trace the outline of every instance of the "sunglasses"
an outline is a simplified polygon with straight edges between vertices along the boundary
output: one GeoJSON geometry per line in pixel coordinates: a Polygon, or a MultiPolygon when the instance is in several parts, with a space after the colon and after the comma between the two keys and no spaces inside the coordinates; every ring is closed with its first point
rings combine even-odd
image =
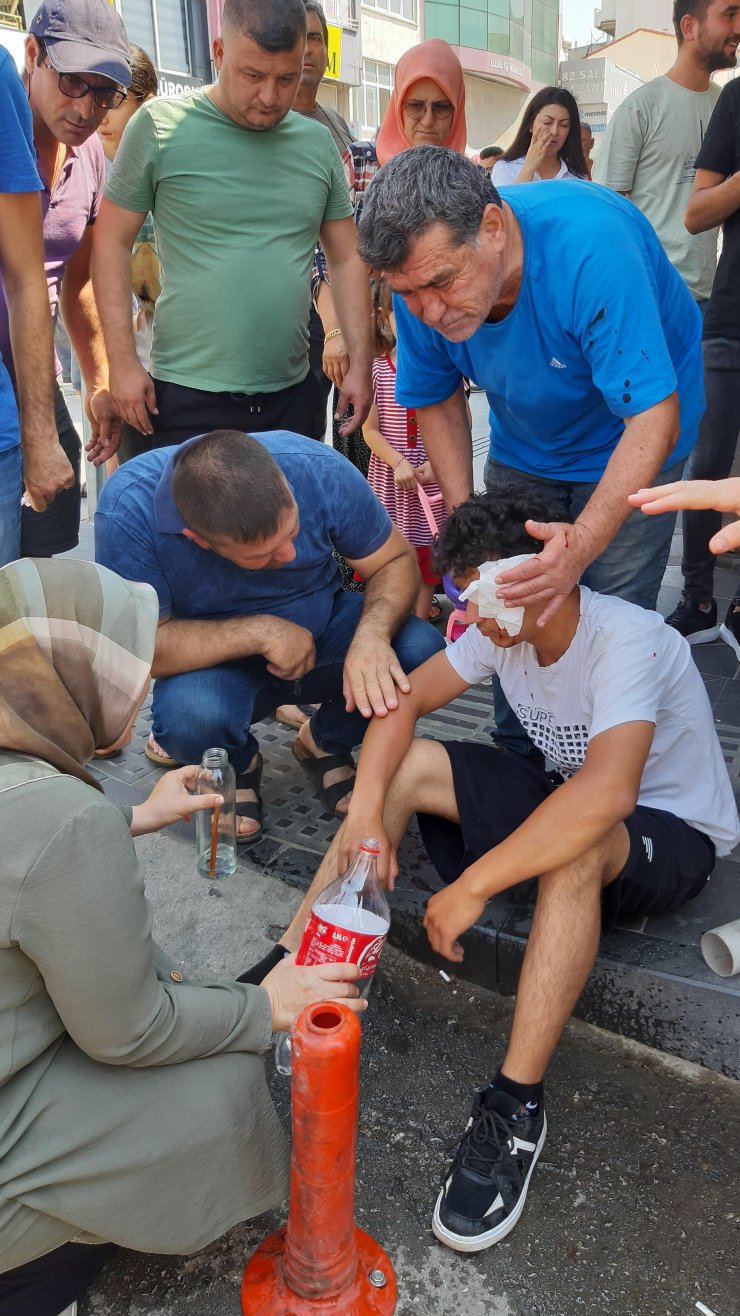
{"type": "Polygon", "coordinates": [[[126,91],[114,86],[95,84],[90,83],[79,75],[67,73],[58,73],[47,61],[46,66],[52,73],[56,73],[60,90],[67,98],[80,99],[91,93],[96,107],[107,111],[118,107],[126,100],[126,91]]]}
{"type": "Polygon", "coordinates": [[[428,107],[431,111],[434,119],[444,119],[453,115],[454,107],[450,102],[445,100],[430,102],[418,100],[409,100],[404,103],[404,112],[413,120],[418,120],[422,118],[428,107]]]}

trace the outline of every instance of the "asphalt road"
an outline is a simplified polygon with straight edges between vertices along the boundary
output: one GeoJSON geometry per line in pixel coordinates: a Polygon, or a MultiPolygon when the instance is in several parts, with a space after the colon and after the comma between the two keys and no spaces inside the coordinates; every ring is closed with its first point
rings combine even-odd
{"type": "MultiPolygon", "coordinates": [[[[380,1241],[394,1261],[399,1285],[398,1316],[695,1316],[697,1299],[717,1316],[740,1316],[738,1165],[740,1161],[740,1085],[578,1023],[568,1027],[545,1085],[550,1132],[522,1219],[510,1238],[478,1257],[460,1257],[435,1242],[429,1220],[447,1157],[442,1144],[465,1126],[472,1089],[491,1075],[502,1053],[512,1002],[453,979],[448,985],[435,971],[386,948],[364,1026],[357,1188],[357,1221],[380,1241]]],[[[241,870],[216,900],[195,874],[190,846],[172,834],[140,841],[159,939],[193,974],[236,973],[264,951],[299,899],[298,893],[276,878],[241,870]]],[[[283,1217],[275,1214],[239,1227],[194,1258],[120,1255],[80,1306],[80,1316],[239,1316],[240,1278],[248,1256],[283,1217]]],[[[289,1121],[289,1086],[275,1075],[272,1088],[283,1117],[289,1121]]]]}

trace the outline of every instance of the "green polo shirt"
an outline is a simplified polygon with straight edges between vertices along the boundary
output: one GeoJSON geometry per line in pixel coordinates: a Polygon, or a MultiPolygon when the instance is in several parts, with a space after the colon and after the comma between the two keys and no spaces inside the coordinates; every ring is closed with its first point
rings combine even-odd
{"type": "Polygon", "coordinates": [[[151,365],[154,378],[212,392],[274,392],[300,382],[308,372],[308,324],[312,259],[321,224],[353,215],[341,161],[328,129],[291,111],[277,127],[263,133],[243,129],[217,109],[202,88],[178,98],[158,98],[144,105],[128,123],[104,192],[118,207],[154,214],[163,287],[155,312],[151,365]]]}

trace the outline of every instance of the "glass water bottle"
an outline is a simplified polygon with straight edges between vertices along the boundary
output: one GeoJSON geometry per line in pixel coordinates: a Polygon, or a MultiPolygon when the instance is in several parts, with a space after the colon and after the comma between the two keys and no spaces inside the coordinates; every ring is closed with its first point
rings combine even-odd
{"type": "Polygon", "coordinates": [[[234,770],[224,749],[212,748],[205,751],[197,776],[196,794],[220,794],[223,802],[210,810],[201,810],[196,813],[196,848],[198,873],[209,880],[231,876],[236,868],[236,783],[234,770]]]}

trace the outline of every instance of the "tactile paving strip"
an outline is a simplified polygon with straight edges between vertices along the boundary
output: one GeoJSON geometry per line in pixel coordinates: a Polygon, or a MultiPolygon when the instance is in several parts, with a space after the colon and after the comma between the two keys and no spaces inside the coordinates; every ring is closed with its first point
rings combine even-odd
{"type": "Polygon", "coordinates": [[[715,727],[728,771],[736,796],[740,793],[740,729],[720,722],[715,722],[715,727]]]}

